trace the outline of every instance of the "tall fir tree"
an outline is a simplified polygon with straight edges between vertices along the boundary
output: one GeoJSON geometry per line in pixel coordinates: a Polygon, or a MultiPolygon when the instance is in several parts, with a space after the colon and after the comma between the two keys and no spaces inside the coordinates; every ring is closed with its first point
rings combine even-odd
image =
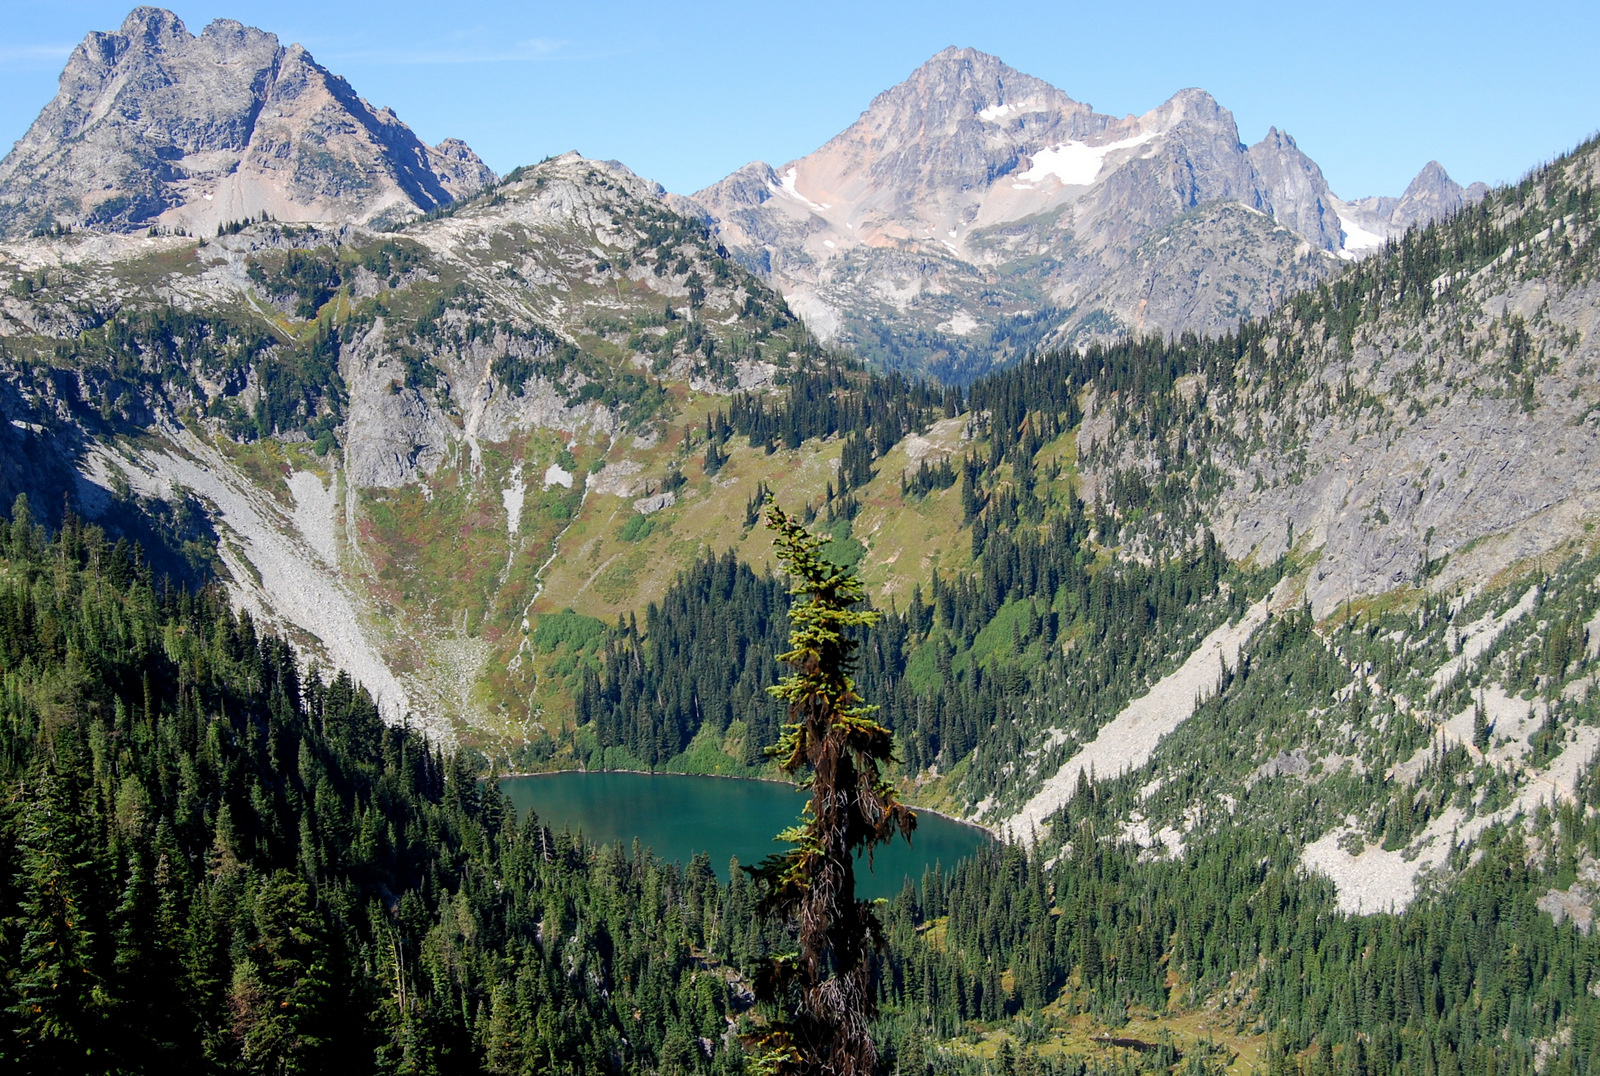
{"type": "Polygon", "coordinates": [[[892,760],[892,736],[857,692],[851,676],[858,642],[852,632],[875,624],[878,614],[859,607],[867,596],[852,568],[837,566],[819,555],[826,540],[813,535],[771,500],[766,523],[775,533],[779,558],[792,583],[790,649],[778,658],[794,670],[769,691],[788,704],[788,722],[772,753],[786,773],[800,776],[812,794],[799,824],[779,835],[795,844],[789,852],[772,855],[754,872],[763,885],[762,912],[793,926],[799,950],[770,959],[757,979],[758,994],[778,1007],[781,1014],[754,1037],[757,1071],[810,1076],[869,1076],[878,1070],[878,1052],[869,1028],[877,1009],[873,967],[884,942],[881,925],[870,904],[855,897],[855,856],[902,833],[909,841],[916,815],[900,802],[879,768],[892,760]]]}

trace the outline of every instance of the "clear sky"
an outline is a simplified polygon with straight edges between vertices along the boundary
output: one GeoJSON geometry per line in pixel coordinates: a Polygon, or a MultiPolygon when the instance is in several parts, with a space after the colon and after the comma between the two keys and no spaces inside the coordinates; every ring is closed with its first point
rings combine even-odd
{"type": "MultiPolygon", "coordinates": [[[[427,141],[461,136],[498,172],[569,149],[617,160],[679,192],[690,193],[755,158],[778,164],[811,151],[854,120],[871,99],[947,44],[980,48],[1110,114],[1143,113],[1185,86],[1203,86],[1235,113],[1243,141],[1254,142],[1273,124],[1293,134],[1342,197],[1399,192],[1426,161],[1437,158],[1457,181],[1510,181],[1600,129],[1600,4],[1592,0],[1306,3],[1299,2],[1118,0],[851,2],[501,2],[461,0],[423,5],[399,0],[181,0],[172,6],[194,34],[213,18],[231,17],[301,43],[375,105],[389,105],[427,141]]],[[[89,30],[115,30],[132,4],[90,0],[0,0],[0,147],[20,137],[52,93],[67,53],[89,30]]]]}

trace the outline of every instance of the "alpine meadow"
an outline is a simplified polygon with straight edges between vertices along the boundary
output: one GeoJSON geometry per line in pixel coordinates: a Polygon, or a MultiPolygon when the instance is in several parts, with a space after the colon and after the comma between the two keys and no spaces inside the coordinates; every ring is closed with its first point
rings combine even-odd
{"type": "Polygon", "coordinates": [[[618,163],[565,153],[498,175],[459,138],[431,145],[296,44],[225,18],[193,34],[173,12],[143,6],[71,51],[54,97],[0,164],[0,632],[0,1067],[20,1073],[711,1074],[718,1076],[1600,1076],[1600,139],[1592,137],[1507,185],[1460,184],[1431,162],[1401,194],[1341,198],[1287,131],[1245,144],[1229,109],[1190,88],[1140,115],[1109,116],[975,48],[940,50],[815,151],[779,166],[757,160],[698,192],[675,194],[618,163]],[[669,798],[607,805],[689,841],[684,858],[589,838],[601,820],[554,820],[549,773],[587,781],[626,770],[669,798]],[[750,819],[694,801],[713,777],[794,783],[798,818],[741,864],[750,819]],[[862,874],[908,841],[917,864],[870,901],[862,874]],[[929,821],[965,835],[955,862],[926,851],[929,821]]]}

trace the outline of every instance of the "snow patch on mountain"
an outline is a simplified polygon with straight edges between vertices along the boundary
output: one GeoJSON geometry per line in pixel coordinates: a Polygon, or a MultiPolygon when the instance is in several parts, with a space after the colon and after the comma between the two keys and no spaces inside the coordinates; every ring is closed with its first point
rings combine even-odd
{"type": "Polygon", "coordinates": [[[808,198],[797,190],[797,168],[791,167],[783,173],[778,191],[796,200],[814,212],[821,213],[831,208],[828,204],[818,203],[808,198]]]}
{"type": "Polygon", "coordinates": [[[976,114],[982,122],[996,123],[1012,116],[1044,111],[1046,107],[1036,98],[1031,97],[1020,101],[1000,103],[983,108],[976,114]]]}
{"type": "Polygon", "coordinates": [[[1384,236],[1366,229],[1354,220],[1343,215],[1338,216],[1342,233],[1342,254],[1347,257],[1354,257],[1357,252],[1369,251],[1382,247],[1386,240],[1384,236]]]}
{"type": "Polygon", "coordinates": [[[559,485],[569,489],[573,488],[574,475],[556,463],[552,463],[546,470],[544,477],[544,487],[548,488],[555,485],[559,485]]]}
{"type": "Polygon", "coordinates": [[[1030,168],[1018,174],[1013,184],[1014,189],[1028,189],[1052,177],[1063,185],[1092,185],[1104,166],[1107,156],[1115,151],[1133,148],[1144,144],[1156,137],[1159,132],[1151,131],[1129,138],[1099,146],[1091,146],[1081,141],[1071,140],[1041,151],[1034,156],[1030,168]]]}

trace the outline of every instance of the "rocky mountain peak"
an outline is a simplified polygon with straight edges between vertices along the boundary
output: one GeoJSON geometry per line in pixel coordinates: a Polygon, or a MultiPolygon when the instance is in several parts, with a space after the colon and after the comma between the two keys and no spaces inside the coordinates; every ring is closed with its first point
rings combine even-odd
{"type": "Polygon", "coordinates": [[[1055,142],[1086,133],[1073,121],[1091,111],[1048,83],[1011,68],[995,57],[971,48],[947,48],[913,71],[907,79],[877,96],[854,124],[806,159],[794,162],[801,190],[814,185],[829,196],[813,200],[853,199],[853,193],[867,183],[900,204],[894,211],[900,213],[945,191],[980,188],[1021,164],[1024,157],[1055,142]]]}
{"type": "Polygon", "coordinates": [[[1274,218],[1280,223],[1295,230],[1316,246],[1324,250],[1335,252],[1341,248],[1341,228],[1338,215],[1332,204],[1331,192],[1319,166],[1301,151],[1293,137],[1273,126],[1262,140],[1249,148],[1250,160],[1265,187],[1274,218]]]}
{"type": "Polygon", "coordinates": [[[25,234],[50,222],[122,230],[159,227],[200,231],[265,212],[281,220],[368,220],[413,215],[480,189],[495,178],[470,149],[454,139],[436,150],[422,143],[391,111],[372,107],[298,45],[283,46],[274,34],[227,19],[212,21],[197,38],[172,11],[141,6],[131,11],[117,32],[90,32],[67,61],[56,95],[0,165],[0,235],[25,234]]]}
{"type": "MultiPolygon", "coordinates": [[[[186,27],[180,18],[173,12],[153,6],[139,6],[129,12],[119,30],[119,35],[129,43],[153,49],[168,41],[180,43],[189,37],[186,27]]],[[[89,39],[104,39],[113,35],[90,33],[89,39]]],[[[233,20],[218,20],[219,24],[233,20]]]]}
{"type": "Polygon", "coordinates": [[[1236,144],[1238,140],[1237,126],[1231,111],[1221,106],[1209,92],[1198,88],[1186,88],[1177,92],[1168,100],[1144,117],[1146,127],[1165,131],[1186,124],[1231,138],[1236,144]]]}
{"type": "Polygon", "coordinates": [[[763,161],[752,161],[698,194],[697,200],[721,203],[727,202],[758,205],[772,197],[775,192],[781,188],[781,181],[772,166],[763,161]]]}
{"type": "Polygon", "coordinates": [[[1340,210],[1346,232],[1346,250],[1353,254],[1377,249],[1385,239],[1399,236],[1411,227],[1426,224],[1483,199],[1489,188],[1479,181],[1464,188],[1452,180],[1439,161],[1429,161],[1407,187],[1402,196],[1369,196],[1341,205],[1340,210]]]}
{"type": "Polygon", "coordinates": [[[1395,225],[1402,228],[1430,221],[1454,212],[1467,202],[1465,190],[1451,178],[1439,162],[1429,161],[1407,187],[1391,215],[1391,219],[1395,225]]]}
{"type": "Polygon", "coordinates": [[[878,95],[869,106],[864,115],[904,109],[923,115],[947,114],[958,119],[989,109],[1002,114],[984,117],[982,121],[991,124],[1009,117],[1021,117],[1044,105],[1085,108],[1048,83],[1010,67],[997,57],[972,48],[949,47],[934,55],[900,83],[878,95]]]}

